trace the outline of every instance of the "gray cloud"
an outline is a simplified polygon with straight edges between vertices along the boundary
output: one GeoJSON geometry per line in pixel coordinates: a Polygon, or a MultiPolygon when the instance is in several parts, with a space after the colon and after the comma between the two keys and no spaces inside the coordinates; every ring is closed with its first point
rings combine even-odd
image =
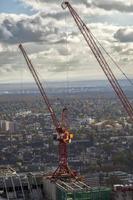
{"type": "Polygon", "coordinates": [[[75,42],[76,37],[79,33],[72,30],[66,35],[65,25],[64,18],[63,19],[64,14],[63,12],[57,13],[56,12],[45,14],[42,12],[40,12],[35,15],[31,16],[20,16],[15,15],[13,16],[9,14],[4,15],[4,16],[0,23],[0,42],[4,44],[15,44],[19,43],[42,42],[49,43],[62,44],[66,43],[66,37],[68,38],[67,42],[75,42]]]}
{"type": "MultiPolygon", "coordinates": [[[[129,3],[131,2],[128,3],[128,1],[122,1],[116,0],[110,1],[104,0],[100,1],[102,0],[97,0],[93,1],[91,5],[101,8],[108,11],[112,10],[116,10],[122,12],[133,12],[133,4],[129,3]]],[[[89,5],[90,7],[90,4],[89,5]]]]}
{"type": "Polygon", "coordinates": [[[119,29],[114,35],[114,38],[123,43],[124,42],[133,42],[133,29],[129,28],[131,29],[127,28],[121,28],[123,29],[119,29]]]}
{"type": "MultiPolygon", "coordinates": [[[[22,2],[28,5],[33,6],[33,7],[39,5],[37,6],[48,3],[49,4],[58,4],[56,5],[61,6],[61,2],[62,4],[63,0],[62,1],[60,0],[34,0],[34,2],[31,0],[18,0],[16,1],[22,2]]],[[[83,3],[86,4],[87,2],[87,0],[74,0],[70,1],[70,3],[83,4],[83,3]]]]}
{"type": "Polygon", "coordinates": [[[41,16],[37,15],[31,18],[29,17],[22,19],[14,19],[7,16],[0,24],[0,42],[4,43],[8,43],[12,44],[20,42],[37,42],[46,40],[47,36],[51,34],[58,34],[58,28],[49,22],[43,25],[43,19],[41,16]]]}
{"type": "MultiPolygon", "coordinates": [[[[108,10],[106,11],[116,10],[122,12],[133,12],[133,2],[132,4],[130,0],[113,0],[111,1],[107,0],[72,0],[69,2],[73,5],[81,4],[85,4],[88,7],[97,7],[101,9],[108,10]]],[[[17,0],[31,6],[32,7],[35,9],[40,9],[44,8],[42,6],[43,4],[49,6],[47,5],[57,4],[60,8],[61,1],[59,0],[38,0],[34,1],[34,3],[30,0],[17,0]]]]}

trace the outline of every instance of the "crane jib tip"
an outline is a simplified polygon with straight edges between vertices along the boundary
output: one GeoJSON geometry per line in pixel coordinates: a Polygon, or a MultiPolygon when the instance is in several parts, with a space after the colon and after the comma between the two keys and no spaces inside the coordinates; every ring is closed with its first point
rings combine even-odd
{"type": "Polygon", "coordinates": [[[22,46],[21,42],[18,46],[20,49],[22,46]]]}
{"type": "Polygon", "coordinates": [[[64,1],[61,5],[62,8],[65,9],[66,9],[69,3],[68,1],[64,1]]]}

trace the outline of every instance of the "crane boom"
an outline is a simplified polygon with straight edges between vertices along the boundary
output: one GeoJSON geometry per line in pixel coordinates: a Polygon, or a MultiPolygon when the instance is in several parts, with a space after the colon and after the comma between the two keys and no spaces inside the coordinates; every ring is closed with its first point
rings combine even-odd
{"type": "Polygon", "coordinates": [[[41,82],[40,81],[36,71],[35,70],[25,50],[23,46],[22,45],[21,43],[19,46],[19,47],[23,55],[28,66],[30,71],[32,74],[35,81],[42,96],[44,101],[45,102],[50,113],[53,121],[53,123],[58,133],[58,129],[61,127],[59,122],[56,117],[55,113],[51,105],[45,92],[41,82]]]}
{"type": "Polygon", "coordinates": [[[84,38],[91,50],[99,64],[104,72],[110,83],[115,92],[122,104],[131,120],[133,121],[133,108],[127,97],[124,92],[115,76],[112,71],[110,67],[102,53],[95,39],[95,38],[88,27],[86,25],[68,1],[64,1],[62,4],[62,8],[65,9],[67,6],[69,10],[80,31],[84,38]]]}

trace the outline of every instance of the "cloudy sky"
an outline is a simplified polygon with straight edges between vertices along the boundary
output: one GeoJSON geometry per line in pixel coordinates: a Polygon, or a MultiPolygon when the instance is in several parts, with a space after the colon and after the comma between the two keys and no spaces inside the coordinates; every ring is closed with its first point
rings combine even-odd
{"type": "MultiPolygon", "coordinates": [[[[69,10],[62,10],[61,5],[62,0],[0,0],[0,82],[10,82],[31,81],[32,77],[29,72],[24,60],[18,48],[18,44],[21,42],[24,46],[33,63],[40,75],[42,79],[47,80],[59,81],[64,80],[79,80],[106,79],[101,69],[98,65],[94,57],[85,42],[68,11],[69,10]]],[[[133,0],[70,0],[70,2],[84,20],[93,33],[101,43],[117,62],[129,78],[133,78],[133,0]]],[[[123,78],[122,74],[116,68],[113,64],[109,62],[111,67],[117,78],[123,78]]]]}

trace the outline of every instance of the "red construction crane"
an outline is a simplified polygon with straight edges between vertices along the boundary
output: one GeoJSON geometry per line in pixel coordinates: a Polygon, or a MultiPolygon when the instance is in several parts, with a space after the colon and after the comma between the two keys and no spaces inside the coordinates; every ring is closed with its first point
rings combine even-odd
{"type": "Polygon", "coordinates": [[[37,73],[28,56],[22,44],[20,44],[19,47],[24,57],[30,71],[37,85],[43,99],[51,115],[52,120],[57,132],[57,139],[59,142],[59,165],[55,172],[52,174],[52,178],[57,179],[55,178],[65,177],[76,178],[76,173],[69,168],[68,163],[67,146],[71,141],[72,138],[73,140],[73,135],[68,129],[65,124],[65,113],[67,110],[65,107],[62,112],[62,117],[61,123],[59,122],[53,109],[46,94],[42,84],[37,73]]]}
{"type": "Polygon", "coordinates": [[[90,30],[83,21],[71,5],[68,1],[64,1],[62,4],[62,8],[64,9],[68,8],[70,12],[80,31],[84,38],[91,50],[99,64],[104,72],[110,83],[116,94],[119,98],[121,102],[127,113],[133,122],[133,108],[127,97],[121,87],[118,81],[112,71],[110,67],[102,53],[99,47],[98,48],[98,43],[96,37],[92,34],[90,30]]]}

